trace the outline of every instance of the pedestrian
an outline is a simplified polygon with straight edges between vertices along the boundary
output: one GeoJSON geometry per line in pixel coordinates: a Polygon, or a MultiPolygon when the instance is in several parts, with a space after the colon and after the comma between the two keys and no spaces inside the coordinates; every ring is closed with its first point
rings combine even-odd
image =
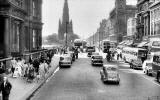
{"type": "Polygon", "coordinates": [[[117,60],[119,60],[119,56],[120,56],[117,52],[117,60]]]}
{"type": "Polygon", "coordinates": [[[28,72],[28,77],[27,82],[31,82],[30,83],[33,81],[34,77],[35,73],[34,75],[35,70],[32,63],[30,65],[29,63],[28,72]]]}
{"type": "Polygon", "coordinates": [[[120,55],[119,55],[122,60],[122,53],[120,51],[120,55]]]}
{"type": "Polygon", "coordinates": [[[14,77],[15,67],[16,69],[17,63],[16,58],[14,56],[11,61],[11,65],[12,77],[14,77]]]}
{"type": "Polygon", "coordinates": [[[46,70],[44,62],[45,61],[41,62],[40,61],[39,70],[40,77],[42,80],[45,79],[45,72],[46,70]]]}
{"type": "Polygon", "coordinates": [[[35,72],[38,73],[39,69],[39,63],[40,65],[39,61],[40,62],[38,58],[38,56],[35,60],[34,58],[33,65],[34,69],[35,67],[35,72]]]}
{"type": "Polygon", "coordinates": [[[12,86],[10,82],[9,82],[7,77],[4,77],[3,80],[3,82],[0,86],[0,87],[2,94],[2,100],[9,100],[9,96],[12,86]]]}

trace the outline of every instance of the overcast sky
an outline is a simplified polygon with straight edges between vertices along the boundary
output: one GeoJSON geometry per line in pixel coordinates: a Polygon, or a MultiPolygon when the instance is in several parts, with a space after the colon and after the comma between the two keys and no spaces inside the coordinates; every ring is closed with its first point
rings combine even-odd
{"type": "MultiPolygon", "coordinates": [[[[99,26],[100,21],[105,18],[107,19],[109,16],[110,11],[114,8],[115,2],[114,0],[68,0],[69,9],[70,19],[72,19],[73,23],[73,27],[74,33],[78,34],[81,38],[86,38],[90,36],[94,33],[95,33],[97,29],[99,26]]],[[[43,31],[42,35],[45,36],[49,35],[53,33],[57,33],[58,31],[58,27],[59,17],[61,20],[62,16],[64,1],[66,0],[43,0],[43,21],[44,25],[43,26],[43,31]]],[[[127,0],[127,4],[132,4],[132,5],[136,4],[136,1],[138,0],[127,0]]]]}

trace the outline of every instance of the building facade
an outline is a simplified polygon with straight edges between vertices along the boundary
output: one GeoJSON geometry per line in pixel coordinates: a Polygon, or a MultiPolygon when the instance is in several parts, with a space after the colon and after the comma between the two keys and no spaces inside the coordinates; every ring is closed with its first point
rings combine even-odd
{"type": "Polygon", "coordinates": [[[150,15],[151,13],[150,22],[150,35],[149,33],[150,37],[159,37],[160,39],[160,0],[156,0],[152,1],[152,4],[150,6],[150,15]]]}
{"type": "Polygon", "coordinates": [[[125,37],[127,34],[127,21],[130,17],[134,17],[136,13],[137,9],[137,7],[132,5],[126,5],[126,0],[116,0],[115,3],[115,7],[110,13],[110,18],[109,16],[113,29],[114,29],[114,33],[110,35],[115,37],[113,38],[117,40],[114,41],[121,42],[122,40],[124,35],[125,37]]]}
{"type": "Polygon", "coordinates": [[[137,15],[137,34],[138,32],[137,37],[140,41],[141,39],[142,41],[143,37],[147,37],[150,33],[150,12],[149,7],[151,3],[150,0],[138,0],[137,5],[138,10],[137,15]]]}
{"type": "Polygon", "coordinates": [[[0,3],[0,45],[0,56],[1,58],[8,57],[15,53],[22,54],[26,52],[30,52],[34,50],[38,50],[41,49],[42,42],[42,0],[1,0],[0,3]]]}

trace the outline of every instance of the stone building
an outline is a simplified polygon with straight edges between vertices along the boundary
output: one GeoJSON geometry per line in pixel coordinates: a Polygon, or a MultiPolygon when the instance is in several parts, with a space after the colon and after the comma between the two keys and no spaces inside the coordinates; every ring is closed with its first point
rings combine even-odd
{"type": "Polygon", "coordinates": [[[133,17],[131,18],[129,18],[127,22],[127,37],[130,37],[132,40],[133,36],[135,36],[137,32],[136,26],[137,24],[137,19],[133,17]]]}
{"type": "Polygon", "coordinates": [[[117,40],[112,40],[114,41],[121,42],[123,38],[123,36],[126,36],[127,34],[127,21],[130,17],[134,17],[137,10],[136,6],[130,5],[126,5],[126,0],[116,0],[115,3],[115,8],[110,12],[110,16],[109,18],[111,22],[112,26],[114,30],[113,34],[110,35],[115,37],[113,38],[117,40]]]}
{"type": "Polygon", "coordinates": [[[34,50],[38,50],[41,49],[42,33],[42,0],[0,0],[0,42],[0,58],[8,57],[15,53],[18,54],[22,54],[26,52],[30,52],[34,50]]]}
{"type": "Polygon", "coordinates": [[[150,35],[149,33],[150,38],[155,38],[156,37],[160,38],[160,0],[151,0],[153,1],[149,3],[153,3],[150,5],[150,15],[151,13],[150,18],[150,35]]]}
{"type": "Polygon", "coordinates": [[[69,34],[73,34],[74,33],[73,30],[73,24],[71,19],[70,21],[69,14],[69,9],[68,4],[68,0],[65,0],[63,11],[62,20],[59,20],[58,34],[58,38],[61,40],[65,39],[64,38],[65,33],[69,34]]]}
{"type": "Polygon", "coordinates": [[[138,0],[137,5],[138,12],[137,13],[137,31],[138,35],[137,33],[137,38],[141,41],[143,37],[147,37],[150,33],[150,12],[149,7],[151,3],[150,0],[138,0]]]}

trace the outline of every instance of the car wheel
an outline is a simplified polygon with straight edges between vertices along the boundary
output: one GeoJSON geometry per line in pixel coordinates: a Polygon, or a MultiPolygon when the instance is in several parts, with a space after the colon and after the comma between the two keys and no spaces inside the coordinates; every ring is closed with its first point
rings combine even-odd
{"type": "Polygon", "coordinates": [[[101,80],[104,81],[104,77],[101,73],[101,80]]]}
{"type": "Polygon", "coordinates": [[[157,80],[160,84],[160,74],[158,74],[157,79],[157,80]]]}
{"type": "Polygon", "coordinates": [[[119,85],[120,82],[119,81],[115,82],[119,85]]]}
{"type": "Polygon", "coordinates": [[[149,75],[148,70],[146,72],[147,75],[149,75]]]}
{"type": "Polygon", "coordinates": [[[133,67],[132,62],[130,65],[131,70],[133,67]]]}

